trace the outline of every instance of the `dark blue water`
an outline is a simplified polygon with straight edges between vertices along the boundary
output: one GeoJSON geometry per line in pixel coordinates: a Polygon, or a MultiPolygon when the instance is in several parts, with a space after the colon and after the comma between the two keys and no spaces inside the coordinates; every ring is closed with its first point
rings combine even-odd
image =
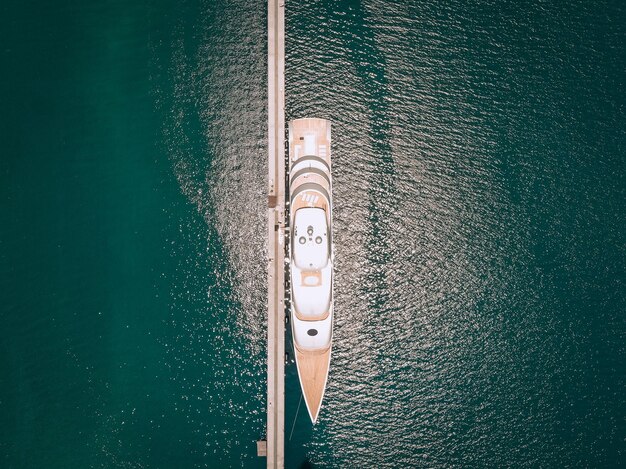
{"type": "MultiPolygon", "coordinates": [[[[323,467],[621,467],[626,460],[626,306],[625,11],[621,2],[519,2],[286,1],[287,118],[314,116],[332,119],[336,271],[336,322],[332,366],[319,422],[314,428],[301,407],[295,364],[287,364],[286,466],[323,467]]],[[[261,1],[146,1],[137,3],[11,2],[0,6],[0,149],[0,467],[39,467],[263,467],[254,442],[265,435],[265,346],[266,42],[266,4],[261,1]]]]}

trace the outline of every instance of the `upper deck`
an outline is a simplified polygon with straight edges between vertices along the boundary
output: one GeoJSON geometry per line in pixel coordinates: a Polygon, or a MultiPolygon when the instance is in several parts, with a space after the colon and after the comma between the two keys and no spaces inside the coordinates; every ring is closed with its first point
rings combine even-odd
{"type": "Polygon", "coordinates": [[[325,119],[315,118],[304,118],[290,121],[289,126],[289,163],[290,170],[300,158],[308,156],[317,156],[325,162],[330,172],[331,164],[330,143],[331,145],[331,122],[325,119]]]}

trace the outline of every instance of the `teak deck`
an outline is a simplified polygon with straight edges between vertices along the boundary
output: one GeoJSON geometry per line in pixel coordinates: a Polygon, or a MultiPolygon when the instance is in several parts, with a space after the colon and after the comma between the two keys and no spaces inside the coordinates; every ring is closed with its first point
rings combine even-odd
{"type": "Polygon", "coordinates": [[[295,349],[299,376],[303,390],[304,397],[311,416],[314,421],[317,419],[325,389],[327,380],[330,361],[331,347],[321,351],[302,351],[296,347],[295,349]]]}
{"type": "MultiPolygon", "coordinates": [[[[326,150],[326,155],[320,155],[327,163],[331,168],[330,147],[331,142],[327,138],[325,133],[323,132],[326,128],[326,124],[318,119],[315,119],[299,119],[293,122],[292,132],[293,130],[293,141],[291,142],[293,147],[293,152],[290,151],[290,158],[296,155],[296,146],[304,139],[304,135],[306,132],[313,131],[322,135],[322,137],[317,144],[325,146],[326,150]]],[[[303,153],[300,153],[298,157],[307,156],[303,153]]],[[[292,164],[298,161],[294,158],[292,164]]]]}

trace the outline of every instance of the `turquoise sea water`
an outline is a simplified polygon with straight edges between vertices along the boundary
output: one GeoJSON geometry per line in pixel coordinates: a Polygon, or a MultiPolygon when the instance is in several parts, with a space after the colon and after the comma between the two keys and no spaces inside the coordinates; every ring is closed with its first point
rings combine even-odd
{"type": "MultiPolygon", "coordinates": [[[[333,120],[336,277],[335,347],[327,391],[319,423],[312,428],[304,408],[296,415],[300,395],[294,363],[287,363],[286,467],[621,467],[626,461],[626,243],[625,8],[621,2],[460,2],[287,0],[287,118],[315,115],[333,120]]],[[[264,1],[179,1],[175,2],[6,2],[0,5],[0,321],[0,468],[80,468],[263,467],[254,442],[265,434],[265,366],[266,14],[264,1]]]]}

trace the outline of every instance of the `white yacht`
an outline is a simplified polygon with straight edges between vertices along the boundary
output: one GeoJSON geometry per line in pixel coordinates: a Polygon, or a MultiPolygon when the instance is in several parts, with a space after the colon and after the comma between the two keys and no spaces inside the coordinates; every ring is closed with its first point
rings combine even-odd
{"type": "Polygon", "coordinates": [[[289,208],[291,232],[290,246],[291,250],[290,275],[291,293],[291,312],[290,316],[297,368],[304,398],[312,422],[316,423],[324,394],[329,370],[332,342],[333,304],[332,195],[331,166],[331,123],[326,119],[307,118],[294,120],[289,123],[289,173],[290,181],[289,208]]]}

